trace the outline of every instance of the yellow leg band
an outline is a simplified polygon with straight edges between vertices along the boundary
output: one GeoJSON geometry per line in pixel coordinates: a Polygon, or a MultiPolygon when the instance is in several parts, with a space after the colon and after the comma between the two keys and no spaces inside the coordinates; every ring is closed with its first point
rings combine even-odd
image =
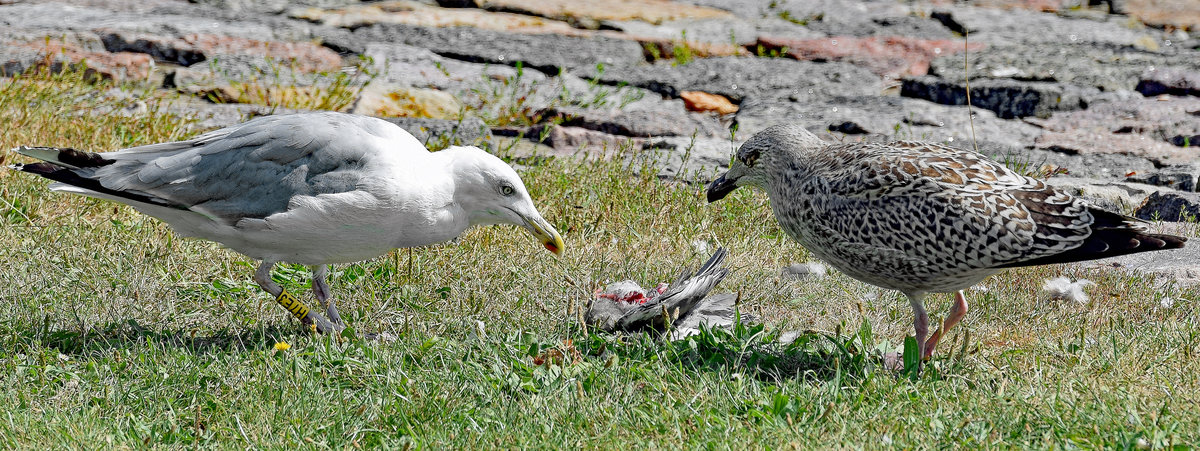
{"type": "Polygon", "coordinates": [[[285,289],[279,295],[276,299],[277,304],[278,303],[294,315],[297,319],[304,319],[309,313],[310,309],[285,289]]]}

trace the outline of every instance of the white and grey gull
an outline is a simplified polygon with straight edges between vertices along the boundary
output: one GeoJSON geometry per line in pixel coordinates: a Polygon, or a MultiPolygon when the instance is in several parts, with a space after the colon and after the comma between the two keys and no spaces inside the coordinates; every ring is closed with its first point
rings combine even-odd
{"type": "Polygon", "coordinates": [[[518,174],[500,159],[476,147],[453,147],[430,153],[415,137],[396,125],[377,118],[326,112],[262,117],[208,133],[191,140],[147,145],[113,152],[95,153],[66,148],[20,147],[16,151],[44,162],[11,166],[55,181],[52,190],[106,199],[130,205],[138,211],[166,222],[180,235],[211,240],[262,262],[253,279],[303,322],[326,333],[344,328],[326,280],[330,264],[355,262],[380,256],[394,249],[426,245],[454,239],[472,225],[511,224],[526,228],[549,250],[559,255],[565,246],[558,232],[540,215],[518,174]],[[307,265],[312,269],[314,296],[324,305],[327,318],[311,310],[271,279],[271,270],[279,261],[307,265]]]}
{"type": "Polygon", "coordinates": [[[1145,222],[1101,209],[1044,182],[1016,172],[980,154],[935,143],[913,142],[827,144],[797,124],[775,125],[753,136],[738,149],[730,169],[711,183],[707,191],[708,202],[718,201],[740,186],[755,186],[765,191],[781,228],[816,256],[857,280],[906,294],[913,308],[916,339],[923,359],[930,358],[938,342],[968,311],[962,290],[1006,268],[1090,260],[1127,254],[1183,247],[1187,238],[1149,232],[1145,222]],[[955,302],[943,324],[928,337],[928,317],[922,300],[930,292],[954,292],[955,302]]]}

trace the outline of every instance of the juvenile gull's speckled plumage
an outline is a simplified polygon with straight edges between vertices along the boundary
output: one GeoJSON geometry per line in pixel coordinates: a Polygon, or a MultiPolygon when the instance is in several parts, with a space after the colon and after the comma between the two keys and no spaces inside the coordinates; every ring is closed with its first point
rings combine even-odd
{"type": "Polygon", "coordinates": [[[937,144],[914,142],[827,144],[798,125],[776,125],[754,136],[739,149],[730,170],[712,183],[708,191],[709,202],[719,200],[738,186],[754,185],[766,191],[781,227],[814,254],[854,278],[878,286],[903,292],[912,302],[916,332],[924,357],[929,357],[941,335],[967,312],[962,290],[1007,267],[1079,261],[1183,246],[1185,238],[1148,233],[1144,222],[1104,211],[1041,181],[1017,173],[977,153],[937,144]],[[926,345],[927,319],[922,300],[927,292],[956,292],[956,302],[942,329],[935,332],[926,345]]]}

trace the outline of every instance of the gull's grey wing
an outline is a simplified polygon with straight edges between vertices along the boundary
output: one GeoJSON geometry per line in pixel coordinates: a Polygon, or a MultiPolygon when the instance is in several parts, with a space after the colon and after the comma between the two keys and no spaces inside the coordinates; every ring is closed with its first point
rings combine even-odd
{"type": "Polygon", "coordinates": [[[664,309],[670,314],[674,314],[678,308],[679,317],[685,317],[727,274],[729,270],[721,266],[728,251],[723,248],[719,248],[693,275],[684,270],[678,279],[666,292],[627,312],[617,321],[616,328],[626,330],[637,330],[648,327],[661,328],[665,326],[662,314],[664,309]]]}
{"type": "MultiPolygon", "coordinates": [[[[157,144],[95,155],[103,164],[69,169],[77,177],[98,183],[104,192],[126,198],[195,211],[230,225],[244,218],[261,218],[286,210],[292,197],[339,193],[355,190],[365,175],[362,167],[381,154],[380,143],[384,140],[410,140],[405,146],[389,146],[389,149],[407,148],[414,144],[416,149],[425,149],[411,135],[394,125],[378,119],[334,113],[313,113],[263,117],[209,133],[188,141],[157,144]]],[[[59,180],[69,184],[80,185],[67,180],[59,180]]]]}

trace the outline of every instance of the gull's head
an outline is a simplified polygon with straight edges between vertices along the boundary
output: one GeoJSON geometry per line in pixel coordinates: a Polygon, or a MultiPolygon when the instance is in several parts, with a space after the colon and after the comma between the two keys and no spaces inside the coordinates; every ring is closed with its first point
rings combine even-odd
{"type": "Polygon", "coordinates": [[[535,206],[523,182],[514,169],[500,159],[476,147],[463,147],[455,146],[442,151],[453,155],[453,166],[455,182],[455,200],[468,214],[471,225],[511,224],[525,228],[539,240],[546,249],[560,256],[565,247],[561,236],[541,215],[535,206]]]}
{"type": "Polygon", "coordinates": [[[789,161],[794,161],[801,157],[807,150],[820,148],[825,145],[817,136],[809,132],[798,124],[783,124],[770,127],[756,134],[741,146],[735,154],[729,170],[712,182],[707,189],[707,201],[712,202],[722,199],[735,189],[742,186],[755,186],[766,189],[772,172],[778,167],[786,167],[789,161]]]}

